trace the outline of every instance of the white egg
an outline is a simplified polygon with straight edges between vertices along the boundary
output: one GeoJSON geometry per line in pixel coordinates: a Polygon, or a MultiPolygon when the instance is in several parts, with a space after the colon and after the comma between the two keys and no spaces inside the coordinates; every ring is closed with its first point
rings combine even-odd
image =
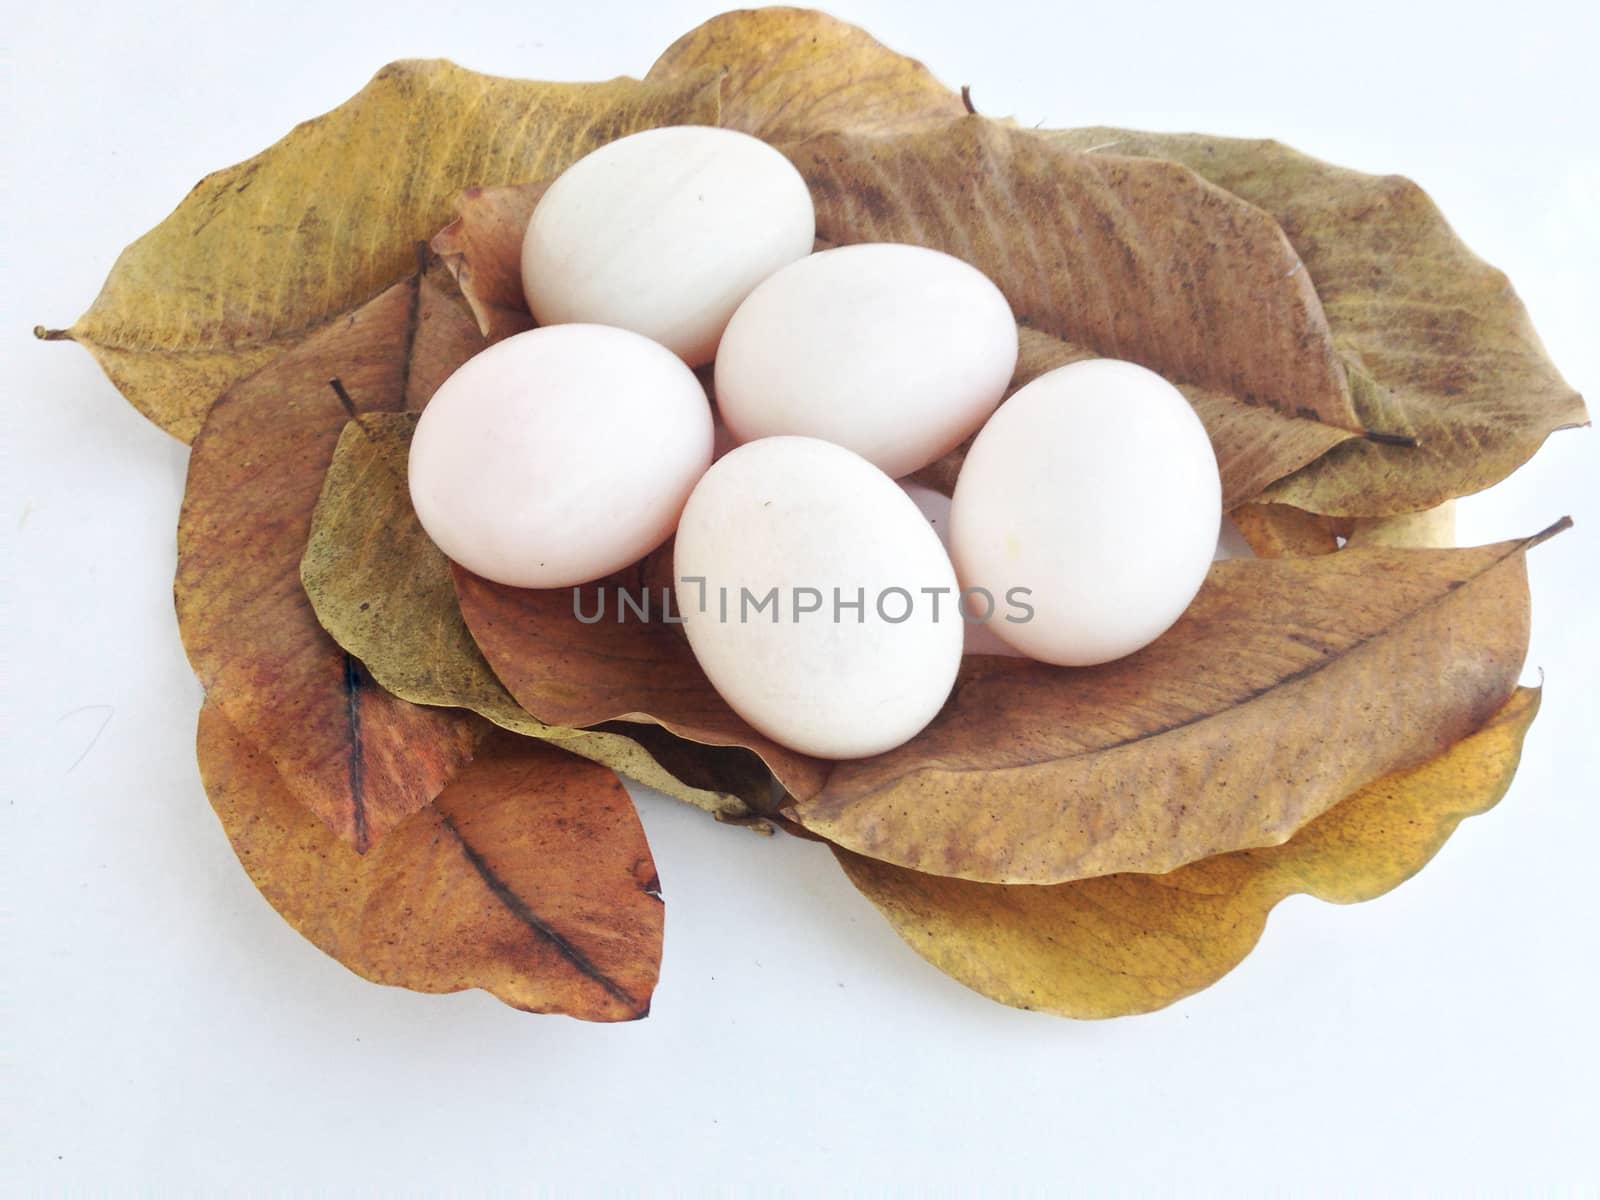
{"type": "Polygon", "coordinates": [[[944,455],[980,426],[1000,401],[1015,367],[1018,349],[1015,321],[1005,297],[985,275],[960,259],[926,248],[894,244],[860,244],[824,251],[785,267],[754,290],[730,321],[715,363],[715,383],[721,417],[742,441],[787,433],[822,438],[854,450],[894,477],[906,475],[944,455]]]}
{"type": "MultiPolygon", "coordinates": [[[[1000,639],[991,627],[993,622],[1018,613],[1009,614],[980,596],[972,596],[964,606],[965,619],[964,654],[985,654],[1012,657],[1021,656],[1021,652],[1000,639]]],[[[951,498],[928,486],[913,482],[902,482],[901,487],[913,501],[948,551],[949,547],[949,516],[952,503],[951,498]]]]}
{"type": "Polygon", "coordinates": [[[1094,665],[1130,654],[1157,638],[1180,617],[1204,579],[1217,546],[1221,513],[1219,472],[1206,431],[1181,393],[1158,375],[1133,363],[1102,359],[1070,364],[1039,377],[1007,399],[974,441],[958,478],[951,511],[951,550],[962,584],[1009,598],[1017,588],[1034,614],[1025,622],[994,621],[994,632],[1032,658],[1062,665],[1094,665]]]}
{"type": "Polygon", "coordinates": [[[711,683],[734,710],[759,731],[794,750],[830,759],[857,758],[887,751],[915,735],[938,712],[955,681],[963,648],[955,574],[938,538],[907,495],[886,475],[852,452],[818,439],[780,436],[743,445],[716,462],[697,485],[682,514],[674,549],[676,600],[690,644],[711,683]]]}
{"type": "Polygon", "coordinates": [[[425,530],[444,553],[473,572],[500,583],[527,588],[560,588],[599,578],[640,558],[668,538],[689,493],[711,460],[712,418],[705,394],[692,372],[672,352],[641,336],[611,327],[573,324],[533,330],[494,344],[465,363],[440,386],[418,421],[409,456],[409,486],[414,507],[425,530]]]}
{"type": "Polygon", "coordinates": [[[816,217],[804,178],[778,150],[747,134],[715,127],[677,126],[644,131],[612,141],[571,165],[543,194],[526,229],[522,251],[522,283],[531,312],[541,325],[583,321],[618,326],[660,341],[692,366],[711,362],[729,317],[754,287],[778,269],[812,251],[816,217]]]}

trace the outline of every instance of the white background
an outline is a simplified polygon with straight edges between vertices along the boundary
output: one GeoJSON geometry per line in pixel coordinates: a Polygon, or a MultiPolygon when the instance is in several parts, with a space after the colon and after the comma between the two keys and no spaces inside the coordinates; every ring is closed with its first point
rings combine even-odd
{"type": "MultiPolygon", "coordinates": [[[[259,898],[237,865],[198,784],[191,739],[200,694],[180,649],[169,597],[186,450],[133,413],[79,348],[30,342],[35,321],[65,326],[89,303],[121,246],[161,219],[203,173],[245,157],[354,92],[387,59],[440,54],[489,72],[575,80],[641,72],[672,39],[715,10],[708,4],[276,3],[7,4],[3,321],[7,668],[5,845],[6,1161],[15,1189],[433,1191],[1058,1191],[1330,1192],[1600,1186],[1584,1142],[1596,1117],[1596,672],[1599,507],[1593,434],[1562,433],[1510,483],[1464,505],[1464,541],[1525,535],[1570,511],[1579,527],[1532,555],[1535,620],[1529,671],[1547,671],[1546,703],[1513,790],[1497,811],[1469,822],[1423,875],[1390,896],[1353,909],[1289,900],[1247,962],[1214,988],[1155,1016],[1086,1025],[1001,1008],[943,978],[902,945],[815,844],[750,836],[650,794],[639,799],[669,901],[665,968],[650,1020],[613,1028],[517,1014],[480,993],[428,998],[365,984],[301,940],[259,898]]],[[[982,111],[1041,121],[1275,135],[1335,161],[1421,180],[1480,254],[1509,271],[1574,385],[1599,396],[1600,156],[1594,138],[1592,56],[1600,35],[1592,4],[1350,3],[884,3],[834,6],[972,93],[982,111]]]]}

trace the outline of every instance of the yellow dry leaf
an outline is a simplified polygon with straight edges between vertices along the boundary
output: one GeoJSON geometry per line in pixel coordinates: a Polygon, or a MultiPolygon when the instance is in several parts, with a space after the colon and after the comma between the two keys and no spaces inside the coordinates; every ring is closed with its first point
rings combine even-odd
{"type": "Polygon", "coordinates": [[[935,966],[982,994],[1012,1006],[1083,1018],[1120,1016],[1156,1010],[1212,984],[1241,961],[1256,944],[1272,906],[1289,894],[1306,893],[1334,903],[1353,903],[1379,896],[1412,876],[1432,858],[1463,818],[1489,810],[1505,793],[1514,774],[1524,737],[1539,707],[1539,691],[1520,688],[1493,719],[1434,760],[1368,784],[1280,846],[1210,857],[1164,875],[1120,874],[1050,886],[992,885],[920,874],[835,849],[848,878],[874,903],[909,945],[935,966]]]}
{"type": "Polygon", "coordinates": [[[735,11],[716,16],[678,40],[662,54],[646,76],[646,82],[692,81],[711,71],[722,78],[722,124],[773,142],[789,141],[822,131],[880,133],[936,126],[967,111],[960,97],[935,79],[922,63],[890,50],[861,29],[815,10],[778,7],[735,11]]]}
{"type": "Polygon", "coordinates": [[[1349,546],[1437,547],[1454,545],[1456,540],[1456,505],[1453,499],[1431,509],[1384,518],[1358,518],[1353,521],[1347,540],[1349,546]]]}
{"type": "Polygon", "coordinates": [[[662,124],[717,123],[716,80],[684,73],[664,82],[540,83],[481,75],[440,59],[390,63],[347,103],[300,126],[256,157],[203,178],[168,218],[124,250],[91,308],[69,330],[36,333],[78,341],[94,354],[113,381],[137,408],[181,440],[192,441],[207,410],[222,392],[406,274],[415,259],[415,244],[429,238],[449,219],[452,202],[465,187],[551,176],[588,151],[628,133],[662,124]]]}

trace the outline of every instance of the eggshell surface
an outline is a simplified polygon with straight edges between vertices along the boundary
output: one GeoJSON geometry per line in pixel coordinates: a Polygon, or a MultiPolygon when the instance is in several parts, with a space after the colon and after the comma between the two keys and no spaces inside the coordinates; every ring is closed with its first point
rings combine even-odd
{"type": "Polygon", "coordinates": [[[524,290],[531,311],[541,326],[572,322],[613,324],[662,342],[692,366],[710,362],[731,314],[756,285],[786,264],[811,253],[816,224],[809,190],[796,169],[778,150],[747,134],[713,127],[677,126],[643,131],[610,142],[571,165],[541,196],[524,236],[521,265],[524,290]]]}
{"type": "Polygon", "coordinates": [[[673,353],[639,335],[604,326],[572,324],[536,329],[498,342],[466,362],[441,385],[420,416],[408,459],[411,499],[425,531],[447,556],[483,577],[519,588],[557,588],[597,579],[638,559],[667,539],[692,488],[711,461],[712,417],[704,391],[692,372],[673,353]]]}
{"type": "Polygon", "coordinates": [[[1016,325],[1008,303],[992,281],[959,258],[918,246],[874,243],[825,250],[785,267],[757,287],[732,316],[717,356],[714,379],[721,416],[741,442],[774,435],[804,435],[831,441],[855,451],[895,478],[906,475],[944,455],[976,429],[999,403],[1014,370],[1018,351],[1016,325]]]}
{"type": "Polygon", "coordinates": [[[956,577],[939,539],[908,496],[883,473],[849,450],[812,438],[775,437],[741,446],[716,462],[696,487],[682,514],[673,554],[677,605],[692,649],[711,683],[734,710],[760,732],[799,752],[840,760],[882,753],[914,736],[938,712],[954,683],[961,659],[963,626],[955,607],[956,577]]]}
{"type": "Polygon", "coordinates": [[[998,596],[1025,587],[1035,615],[1025,623],[996,622],[990,628],[1029,657],[1062,665],[1092,665],[1131,654],[1159,636],[1179,618],[1203,582],[1218,543],[1222,496],[1216,461],[1206,432],[1182,394],[1158,375],[1133,363],[1104,359],[1075,363],[1044,374],[1012,395],[983,428],[965,459],[952,499],[950,547],[963,586],[982,586],[998,596]]]}

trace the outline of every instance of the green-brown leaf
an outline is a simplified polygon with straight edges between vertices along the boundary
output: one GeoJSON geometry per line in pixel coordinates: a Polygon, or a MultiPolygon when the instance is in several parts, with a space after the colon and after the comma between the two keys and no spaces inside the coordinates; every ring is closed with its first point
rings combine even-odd
{"type": "Polygon", "coordinates": [[[1276,142],[1095,128],[1049,134],[1062,145],[1117,156],[1131,155],[1180,163],[1268,213],[1282,226],[1316,289],[1349,377],[1356,411],[1365,427],[1415,439],[1415,446],[1351,440],[1271,489],[1266,499],[1321,513],[1350,516],[1383,516],[1425,509],[1496,483],[1529,458],[1551,431],[1588,422],[1582,400],[1555,370],[1506,276],[1471,254],[1424,191],[1403,177],[1368,175],[1319,161],[1276,142]]]}
{"type": "Polygon", "coordinates": [[[84,344],[135,406],[175,436],[192,441],[208,408],[222,392],[406,275],[417,242],[428,239],[448,220],[451,203],[465,187],[552,176],[581,155],[625,133],[665,124],[718,122],[717,82],[707,75],[679,75],[669,82],[540,83],[481,75],[442,60],[407,61],[385,66],[359,94],[327,114],[303,123],[262,154],[202,179],[171,215],[125,250],[90,309],[63,335],[84,344]]]}
{"type": "MultiPolygon", "coordinates": [[[[468,708],[503,728],[552,743],[727,819],[750,818],[751,806],[727,790],[691,786],[675,778],[634,737],[610,730],[583,730],[544,724],[518,705],[490,669],[462,622],[446,557],[431,543],[414,514],[406,484],[406,461],[416,417],[406,413],[374,413],[357,417],[344,427],[323,485],[301,567],[301,579],[320,623],[346,652],[358,658],[383,689],[414,704],[468,708]]],[[[764,771],[739,779],[708,761],[697,774],[709,781],[731,780],[766,807],[770,777],[764,771]]]]}

